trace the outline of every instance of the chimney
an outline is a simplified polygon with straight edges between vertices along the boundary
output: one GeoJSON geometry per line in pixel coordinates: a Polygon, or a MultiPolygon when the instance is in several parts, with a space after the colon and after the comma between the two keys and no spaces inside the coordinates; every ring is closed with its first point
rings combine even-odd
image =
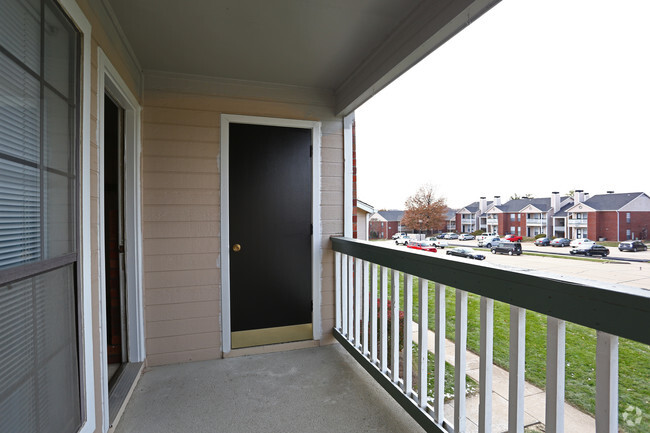
{"type": "Polygon", "coordinates": [[[501,200],[500,196],[494,196],[494,203],[496,206],[500,206],[502,203],[501,204],[501,200]]]}
{"type": "Polygon", "coordinates": [[[607,194],[614,194],[614,191],[612,190],[608,191],[607,190],[607,194]]]}
{"type": "Polygon", "coordinates": [[[589,199],[590,195],[589,193],[584,193],[584,201],[587,201],[589,199]]]}
{"type": "Polygon", "coordinates": [[[485,212],[487,208],[487,204],[486,197],[480,197],[479,206],[479,208],[480,214],[486,213],[485,212]]]}
{"type": "Polygon", "coordinates": [[[580,203],[584,201],[584,191],[582,190],[575,190],[574,195],[574,205],[580,203]]]}
{"type": "Polygon", "coordinates": [[[552,192],[551,203],[551,207],[553,208],[553,212],[555,213],[559,212],[560,208],[561,201],[559,192],[555,191],[556,192],[552,192]]]}

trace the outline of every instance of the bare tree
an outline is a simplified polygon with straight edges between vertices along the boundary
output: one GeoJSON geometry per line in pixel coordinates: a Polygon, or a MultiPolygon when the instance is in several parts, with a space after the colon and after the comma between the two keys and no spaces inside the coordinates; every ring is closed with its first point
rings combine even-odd
{"type": "Polygon", "coordinates": [[[410,228],[422,231],[432,231],[443,230],[446,226],[446,217],[448,210],[445,197],[437,197],[435,188],[431,184],[427,184],[420,187],[413,196],[411,196],[406,200],[405,205],[406,209],[402,219],[402,224],[410,228]]]}

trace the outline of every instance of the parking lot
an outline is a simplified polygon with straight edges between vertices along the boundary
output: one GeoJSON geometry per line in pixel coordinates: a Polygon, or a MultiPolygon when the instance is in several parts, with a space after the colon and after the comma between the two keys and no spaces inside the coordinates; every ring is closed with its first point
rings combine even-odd
{"type": "MultiPolygon", "coordinates": [[[[640,252],[620,252],[616,247],[609,247],[611,255],[604,260],[597,258],[581,258],[584,256],[573,256],[569,254],[570,247],[539,247],[527,242],[522,243],[523,255],[519,256],[511,256],[499,254],[491,254],[489,249],[477,247],[477,241],[462,241],[452,240],[448,248],[459,246],[470,247],[486,255],[486,260],[478,261],[446,255],[445,249],[439,249],[436,255],[452,260],[468,261],[485,266],[494,266],[506,269],[551,274],[558,278],[567,277],[591,280],[637,287],[650,290],[650,251],[640,252]]],[[[401,249],[407,249],[407,247],[395,245],[394,241],[385,240],[376,242],[385,247],[401,249]]]]}

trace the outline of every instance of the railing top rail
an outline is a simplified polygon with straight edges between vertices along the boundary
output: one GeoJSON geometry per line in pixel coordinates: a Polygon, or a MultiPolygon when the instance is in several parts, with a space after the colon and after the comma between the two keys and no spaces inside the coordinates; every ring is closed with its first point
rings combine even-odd
{"type": "Polygon", "coordinates": [[[536,271],[519,271],[496,268],[488,264],[450,260],[429,254],[377,246],[370,242],[340,237],[331,237],[333,250],[383,266],[500,301],[650,345],[650,291],[645,289],[567,277],[536,271]]]}

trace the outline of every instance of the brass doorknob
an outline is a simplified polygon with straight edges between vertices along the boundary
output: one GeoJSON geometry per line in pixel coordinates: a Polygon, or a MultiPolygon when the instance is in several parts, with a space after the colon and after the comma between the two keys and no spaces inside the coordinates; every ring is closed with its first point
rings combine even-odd
{"type": "Polygon", "coordinates": [[[234,244],[232,248],[233,252],[239,252],[241,249],[241,245],[239,244],[234,244]]]}

